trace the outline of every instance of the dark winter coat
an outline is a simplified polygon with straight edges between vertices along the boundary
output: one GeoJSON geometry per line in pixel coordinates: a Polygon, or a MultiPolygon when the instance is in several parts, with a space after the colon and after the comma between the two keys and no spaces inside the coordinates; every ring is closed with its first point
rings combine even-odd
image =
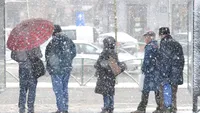
{"type": "MultiPolygon", "coordinates": [[[[32,72],[32,64],[30,60],[31,59],[35,57],[40,58],[42,58],[42,54],[40,49],[39,47],[37,48],[33,48],[32,50],[24,51],[12,51],[11,54],[11,58],[17,62],[19,63],[19,69],[25,69],[30,71],[28,72],[32,72]]],[[[19,77],[24,76],[24,74],[20,74],[19,77]]]]}
{"type": "Polygon", "coordinates": [[[93,66],[97,69],[96,70],[97,81],[95,89],[95,93],[101,94],[104,95],[114,95],[115,93],[115,84],[116,80],[115,76],[111,70],[111,68],[109,66],[107,60],[108,62],[109,57],[113,57],[117,62],[120,65],[122,73],[124,71],[126,66],[124,66],[124,63],[121,63],[119,62],[117,53],[115,51],[115,40],[114,42],[112,37],[111,40],[104,39],[104,48],[95,65],[93,66]]]}
{"type": "Polygon", "coordinates": [[[46,48],[45,55],[46,60],[47,64],[46,65],[47,71],[48,71],[50,75],[59,75],[64,74],[72,70],[72,63],[73,59],[76,55],[76,49],[75,45],[72,40],[68,38],[65,34],[59,33],[57,33],[49,43],[46,48]]]}
{"type": "Polygon", "coordinates": [[[142,72],[145,76],[144,80],[143,91],[147,92],[151,91],[155,91],[157,90],[160,83],[160,74],[158,69],[157,60],[158,55],[159,57],[158,50],[158,46],[157,41],[154,40],[150,42],[145,46],[145,53],[144,60],[142,66],[142,72]]]}
{"type": "Polygon", "coordinates": [[[162,82],[170,82],[172,84],[179,85],[183,84],[183,78],[184,60],[184,56],[183,52],[182,47],[177,41],[173,39],[170,35],[166,35],[165,37],[161,39],[160,46],[160,51],[159,49],[160,54],[159,65],[161,73],[162,78],[162,82]]]}

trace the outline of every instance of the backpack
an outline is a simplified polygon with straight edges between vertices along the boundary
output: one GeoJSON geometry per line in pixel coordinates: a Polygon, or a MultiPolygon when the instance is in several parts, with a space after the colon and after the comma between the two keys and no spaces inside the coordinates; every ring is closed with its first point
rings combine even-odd
{"type": "Polygon", "coordinates": [[[32,71],[33,76],[37,79],[42,76],[45,75],[46,71],[42,60],[40,58],[36,57],[32,58],[30,58],[31,63],[32,71]]]}

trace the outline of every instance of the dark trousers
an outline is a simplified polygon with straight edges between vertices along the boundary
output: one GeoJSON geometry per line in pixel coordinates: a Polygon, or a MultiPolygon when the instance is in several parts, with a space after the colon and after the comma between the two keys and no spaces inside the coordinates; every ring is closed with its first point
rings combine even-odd
{"type": "Polygon", "coordinates": [[[25,113],[25,107],[26,101],[27,99],[28,113],[30,112],[30,113],[34,112],[34,105],[36,93],[37,82],[37,78],[36,80],[32,75],[30,75],[31,73],[29,69],[24,68],[20,68],[19,71],[19,87],[20,85],[19,100],[18,105],[19,109],[19,113],[25,113]],[[28,99],[27,96],[27,92],[28,94],[28,99]]]}
{"type": "MultiPolygon", "coordinates": [[[[171,85],[172,87],[172,111],[175,112],[177,111],[177,99],[176,94],[177,96],[178,85],[171,85]]],[[[159,92],[160,96],[160,106],[162,110],[165,110],[164,104],[163,93],[163,86],[161,86],[160,89],[160,94],[159,92]]]]}
{"type": "MultiPolygon", "coordinates": [[[[143,92],[145,91],[142,92],[141,101],[137,109],[138,110],[142,111],[146,111],[146,108],[148,103],[149,93],[151,92],[143,92]]],[[[157,106],[157,110],[161,109],[160,108],[160,100],[159,91],[155,91],[155,98],[157,106]]]]}
{"type": "Polygon", "coordinates": [[[113,111],[114,109],[114,95],[103,95],[103,97],[104,105],[103,110],[108,110],[113,111]]]}

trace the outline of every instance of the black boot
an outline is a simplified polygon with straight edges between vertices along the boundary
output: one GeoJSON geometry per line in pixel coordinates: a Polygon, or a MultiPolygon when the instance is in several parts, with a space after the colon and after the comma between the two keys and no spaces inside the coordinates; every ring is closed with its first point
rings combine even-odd
{"type": "Polygon", "coordinates": [[[102,107],[102,111],[99,113],[109,113],[108,110],[109,109],[103,108],[102,107]]]}
{"type": "Polygon", "coordinates": [[[114,108],[108,108],[107,112],[108,110],[108,113],[113,113],[114,108]]]}

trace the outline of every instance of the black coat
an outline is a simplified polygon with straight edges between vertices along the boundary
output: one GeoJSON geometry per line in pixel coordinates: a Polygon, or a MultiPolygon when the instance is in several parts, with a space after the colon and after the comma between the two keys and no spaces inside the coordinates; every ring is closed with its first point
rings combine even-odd
{"type": "MultiPolygon", "coordinates": [[[[32,73],[33,73],[33,67],[32,67],[33,65],[31,61],[31,59],[37,58],[39,58],[37,59],[42,58],[42,54],[40,48],[41,47],[36,47],[38,48],[33,48],[32,50],[24,51],[12,51],[11,54],[11,58],[17,62],[19,63],[19,70],[27,70],[32,73]]],[[[28,75],[25,74],[19,74],[20,79],[21,78],[23,78],[28,75]]]]}
{"type": "Polygon", "coordinates": [[[159,65],[160,73],[161,71],[162,82],[167,82],[167,81],[171,83],[172,84],[180,85],[183,84],[183,78],[184,60],[184,56],[183,52],[182,47],[177,41],[173,39],[170,35],[167,35],[163,38],[162,39],[160,45],[160,51],[159,49],[160,54],[159,65]]]}
{"type": "Polygon", "coordinates": [[[96,76],[98,77],[97,80],[95,91],[95,93],[98,93],[104,95],[108,94],[110,95],[114,95],[115,89],[114,90],[116,80],[114,75],[111,70],[111,68],[107,65],[109,64],[101,64],[110,58],[108,57],[111,56],[115,59],[115,60],[119,62],[118,59],[117,53],[116,53],[114,49],[110,50],[106,50],[104,49],[96,63],[94,67],[96,68],[96,76]]]}
{"type": "Polygon", "coordinates": [[[74,58],[76,55],[76,49],[75,45],[72,40],[68,38],[65,34],[59,33],[60,34],[56,34],[46,47],[45,56],[47,63],[46,68],[47,66],[47,71],[48,71],[50,75],[59,75],[64,74],[70,71],[71,71],[72,67],[72,62],[74,58]]]}
{"type": "Polygon", "coordinates": [[[115,51],[115,46],[116,42],[114,38],[112,37],[108,37],[103,40],[104,46],[104,48],[102,52],[94,66],[96,69],[96,73],[94,74],[98,77],[97,80],[95,91],[95,93],[101,94],[104,95],[114,95],[115,93],[115,88],[116,77],[112,71],[108,63],[109,57],[110,57],[114,58],[116,62],[120,67],[122,73],[126,68],[126,64],[122,62],[119,62],[117,53],[115,51]]]}

